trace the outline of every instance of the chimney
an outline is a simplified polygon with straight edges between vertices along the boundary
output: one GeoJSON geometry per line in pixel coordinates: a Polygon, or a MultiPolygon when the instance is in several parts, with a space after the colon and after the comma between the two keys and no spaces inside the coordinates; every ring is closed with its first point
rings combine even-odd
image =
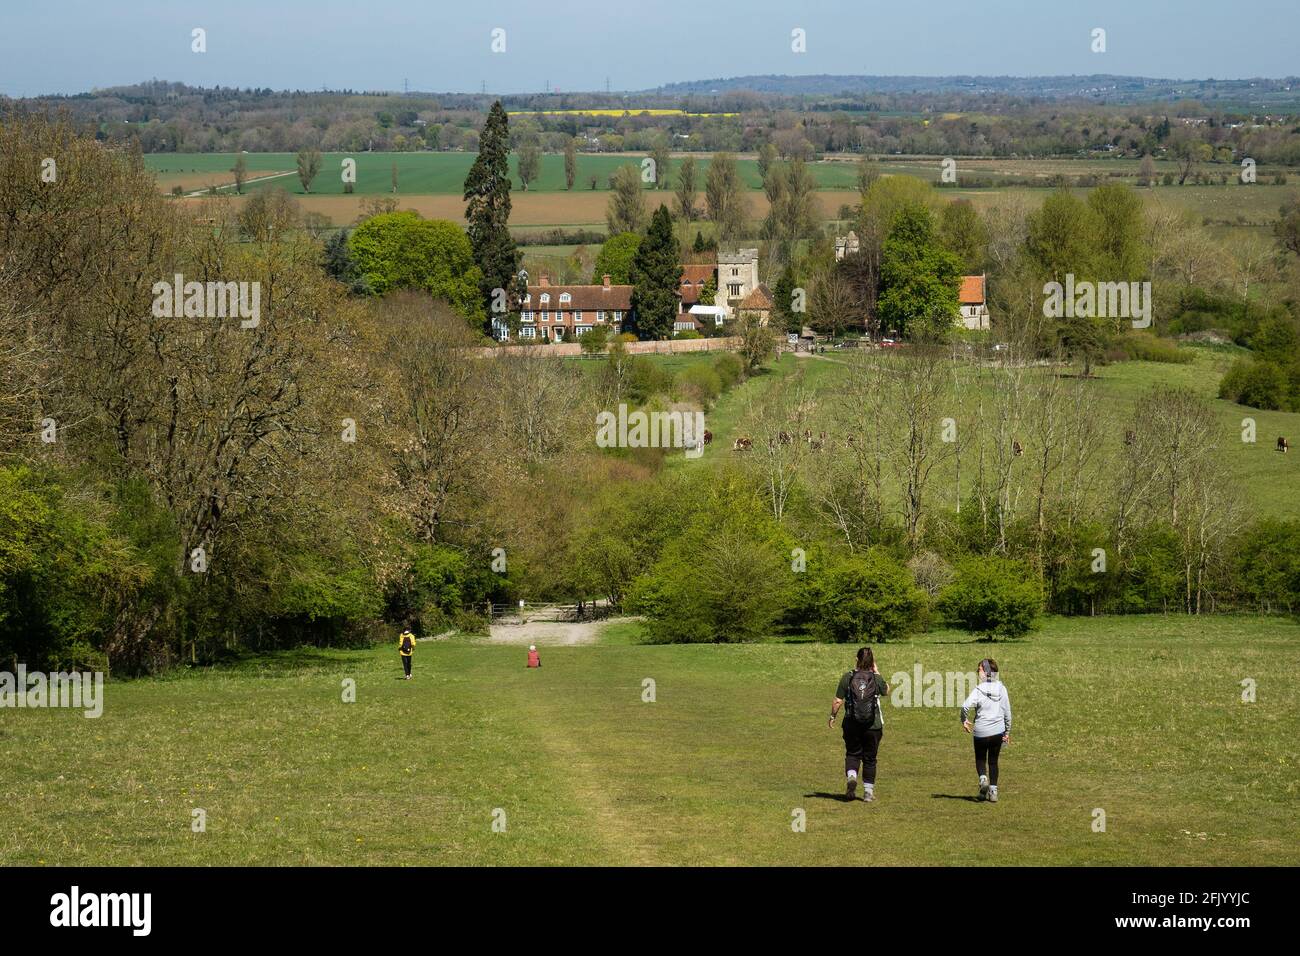
{"type": "Polygon", "coordinates": [[[541,273],[539,276],[539,287],[548,287],[550,284],[550,279],[549,275],[545,273],[541,273]]]}
{"type": "Polygon", "coordinates": [[[606,289],[610,288],[611,284],[611,276],[608,274],[603,274],[602,279],[602,286],[606,289]]]}

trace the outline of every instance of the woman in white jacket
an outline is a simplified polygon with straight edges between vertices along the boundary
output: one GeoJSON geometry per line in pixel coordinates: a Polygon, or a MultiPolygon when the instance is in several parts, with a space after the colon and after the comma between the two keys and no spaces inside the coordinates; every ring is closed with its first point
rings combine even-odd
{"type": "Polygon", "coordinates": [[[979,797],[992,802],[998,801],[998,759],[1002,743],[1009,743],[1012,716],[1007,689],[1000,681],[996,662],[990,658],[981,661],[978,668],[978,684],[961,707],[961,721],[965,731],[974,735],[975,762],[979,779],[979,797]]]}

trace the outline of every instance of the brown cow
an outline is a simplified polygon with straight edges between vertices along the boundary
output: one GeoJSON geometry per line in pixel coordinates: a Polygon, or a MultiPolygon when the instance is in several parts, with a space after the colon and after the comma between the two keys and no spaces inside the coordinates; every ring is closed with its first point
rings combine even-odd
{"type": "Polygon", "coordinates": [[[1013,440],[1013,456],[1021,456],[1023,453],[1023,447],[1018,440],[1013,440]]]}
{"type": "Polygon", "coordinates": [[[752,447],[752,439],[748,437],[739,437],[734,440],[733,447],[733,451],[748,450],[752,447]]]}
{"type": "Polygon", "coordinates": [[[711,444],[713,437],[713,433],[709,430],[705,429],[703,436],[703,441],[705,445],[711,444]]]}
{"type": "Polygon", "coordinates": [[[1125,431],[1124,441],[1125,445],[1133,445],[1136,440],[1136,432],[1130,429],[1125,431]]]}
{"type": "Polygon", "coordinates": [[[1279,436],[1277,440],[1276,450],[1284,453],[1289,450],[1289,442],[1287,438],[1279,436]]]}

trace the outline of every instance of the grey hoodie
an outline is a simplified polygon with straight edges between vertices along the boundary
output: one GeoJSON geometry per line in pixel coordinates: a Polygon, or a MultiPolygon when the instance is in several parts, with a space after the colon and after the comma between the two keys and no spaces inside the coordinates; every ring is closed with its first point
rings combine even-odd
{"type": "Polygon", "coordinates": [[[961,720],[965,723],[972,708],[974,708],[973,735],[979,737],[1001,736],[1010,732],[1012,716],[1007,689],[997,678],[983,682],[974,689],[963,704],[961,710],[961,720]]]}

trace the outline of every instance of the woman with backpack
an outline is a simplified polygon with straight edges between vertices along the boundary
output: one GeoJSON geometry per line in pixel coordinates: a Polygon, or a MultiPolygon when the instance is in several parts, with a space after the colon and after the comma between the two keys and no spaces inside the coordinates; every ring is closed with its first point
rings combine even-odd
{"type": "Polygon", "coordinates": [[[841,677],[832,704],[828,727],[833,727],[839,710],[847,704],[842,730],[845,746],[846,796],[854,800],[860,769],[863,787],[862,799],[867,802],[873,801],[878,749],[883,735],[883,717],[880,705],[880,696],[888,694],[888,684],[880,677],[872,649],[863,647],[858,650],[854,668],[841,677]]]}
{"type": "Polygon", "coordinates": [[[990,658],[980,661],[978,668],[978,683],[961,707],[961,722],[966,732],[973,733],[976,766],[979,782],[979,799],[998,802],[998,760],[1002,743],[1008,743],[1012,717],[1007,689],[1000,681],[997,662],[990,658]]]}
{"type": "Polygon", "coordinates": [[[408,627],[399,635],[398,642],[399,653],[404,671],[404,679],[411,680],[412,658],[415,640],[415,636],[408,627]]]}

